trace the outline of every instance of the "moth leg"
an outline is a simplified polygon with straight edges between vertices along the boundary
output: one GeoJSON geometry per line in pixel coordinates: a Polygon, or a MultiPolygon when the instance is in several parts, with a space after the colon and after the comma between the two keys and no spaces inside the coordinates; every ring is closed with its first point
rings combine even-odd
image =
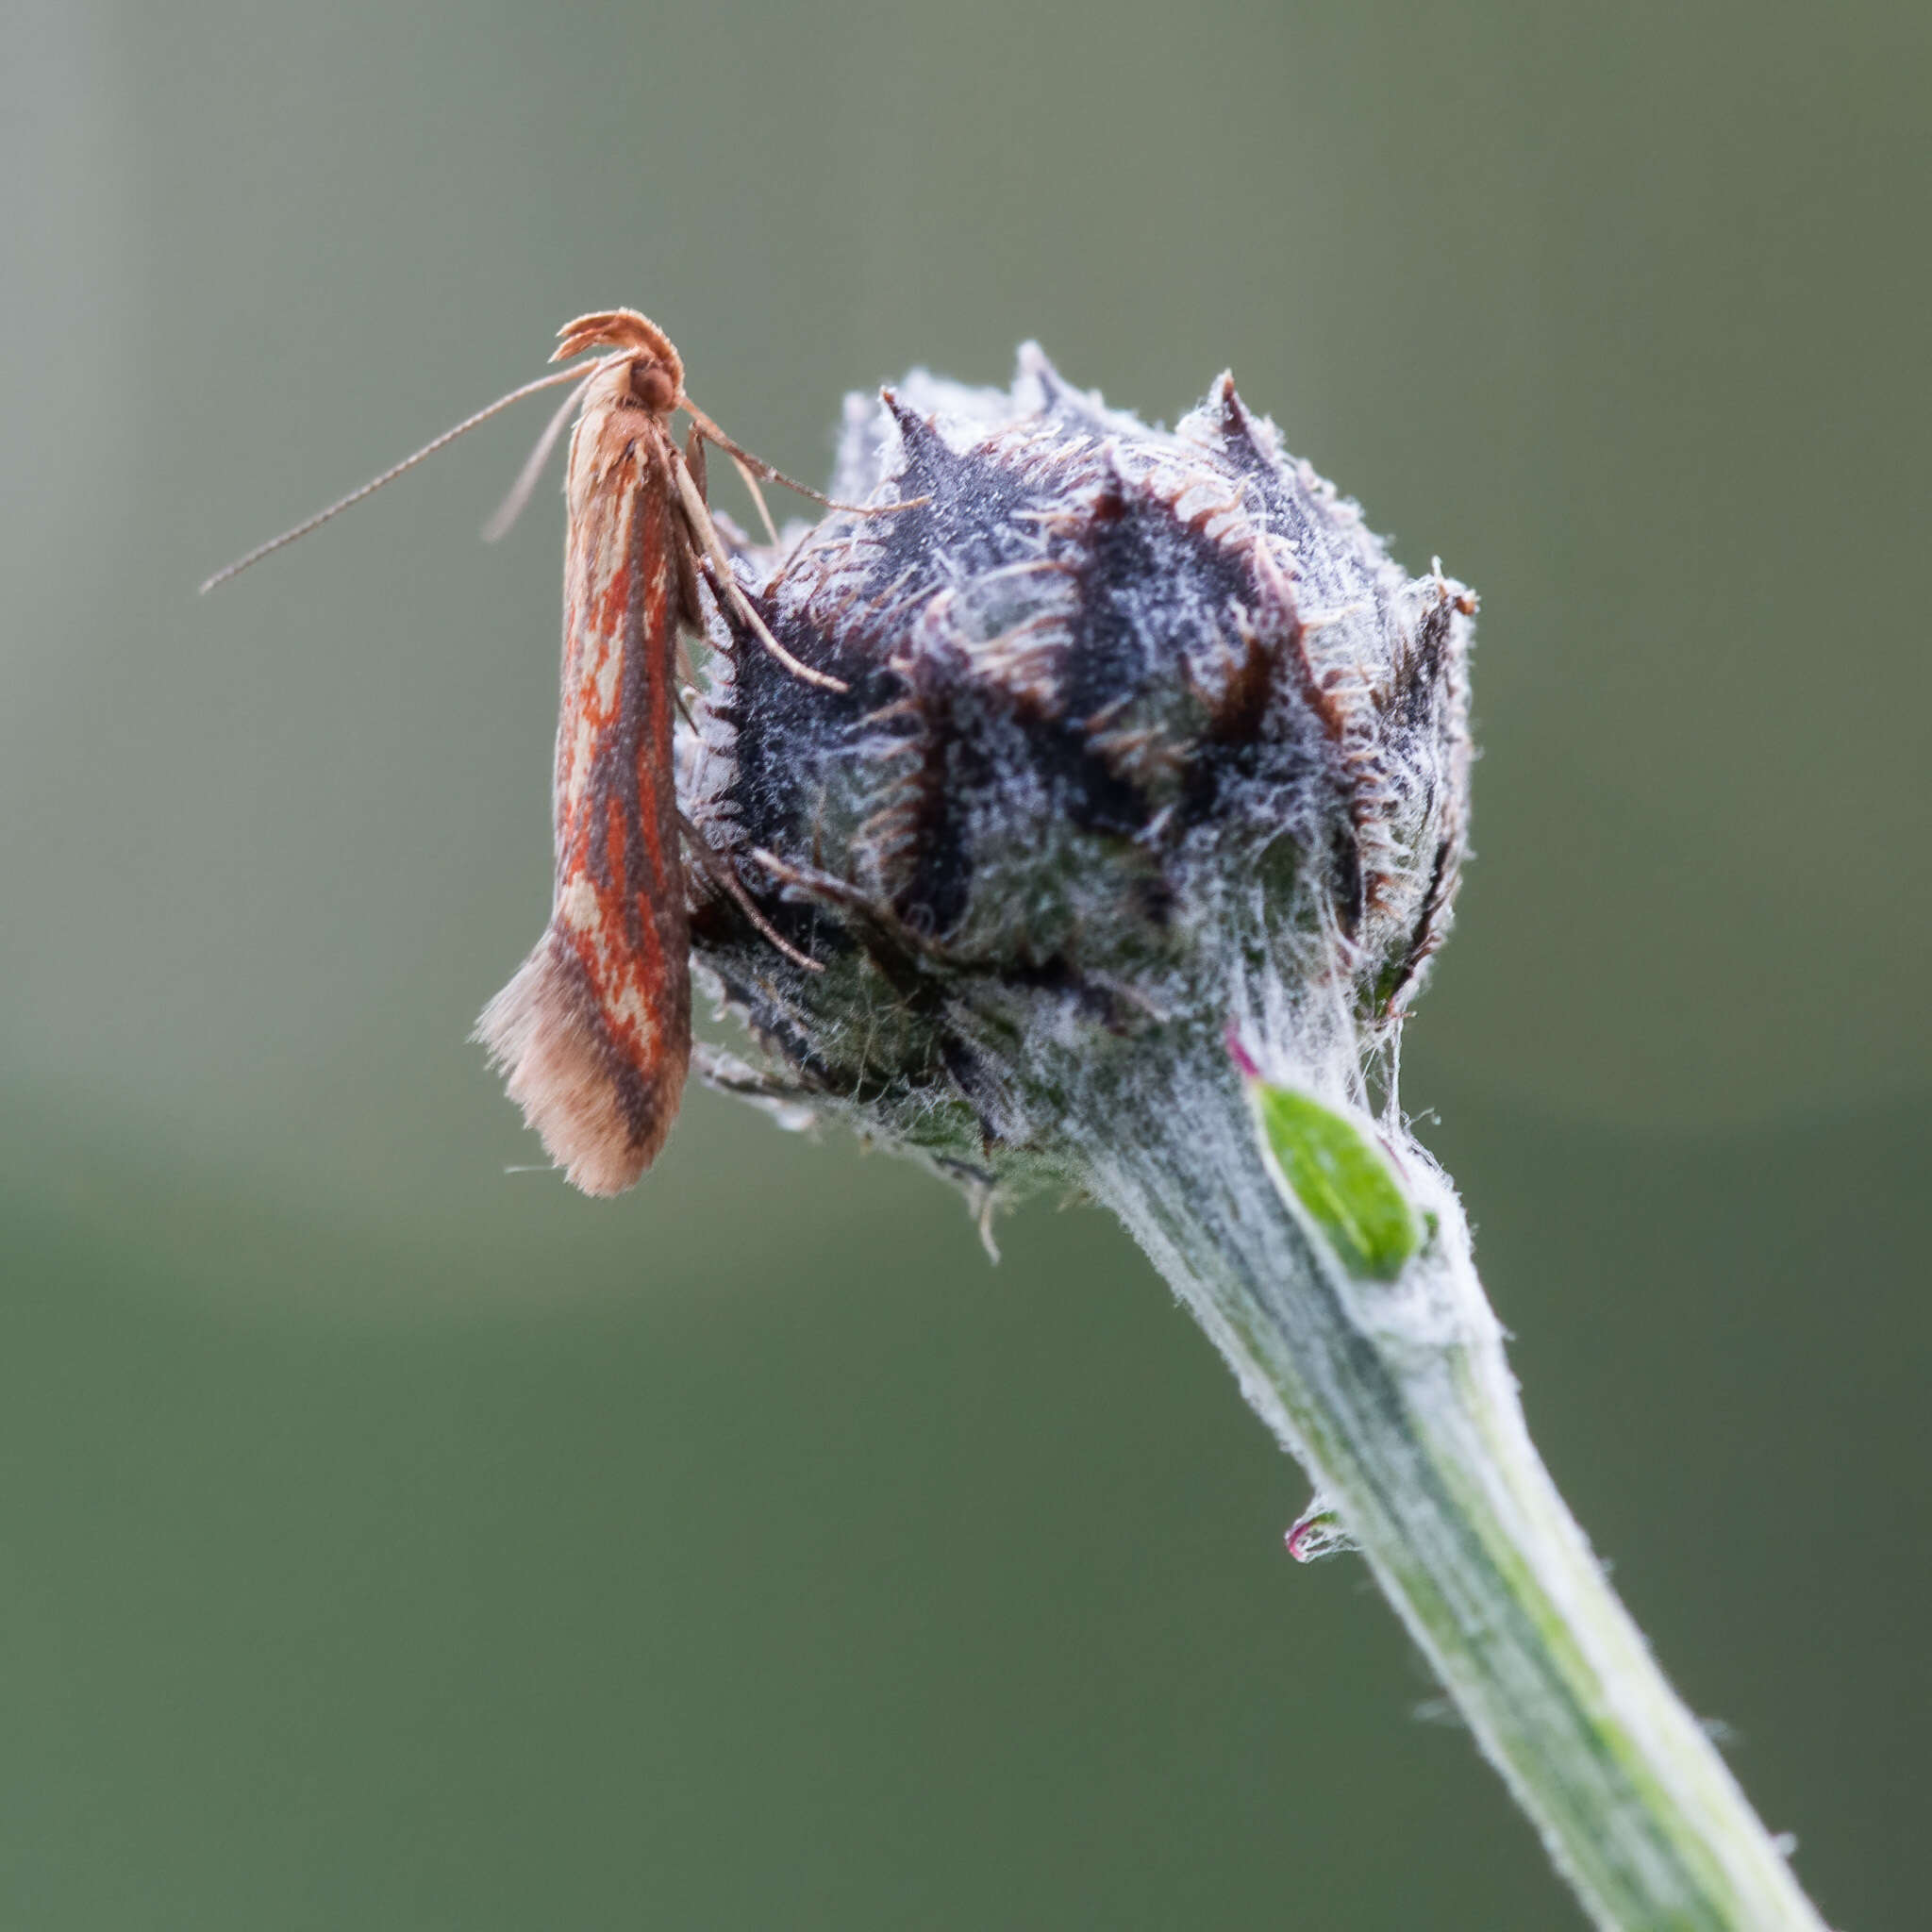
{"type": "Polygon", "coordinates": [[[685,463],[673,449],[667,454],[693,538],[711,566],[712,587],[722,600],[728,601],[763,646],[782,666],[803,681],[841,694],[850,691],[847,682],[807,666],[777,642],[738,583],[701,493],[685,463]]]}
{"type": "MultiPolygon", "coordinates": [[[[684,445],[684,458],[692,474],[700,494],[708,500],[704,430],[694,419],[691,425],[684,445]]],[[[756,475],[734,454],[732,461],[753,500],[770,542],[774,546],[779,542],[779,537],[756,475]]]]}
{"type": "MultiPolygon", "coordinates": [[[[687,542],[675,542],[670,546],[675,553],[679,606],[678,615],[682,628],[699,636],[706,634],[705,615],[699,591],[699,568],[691,545],[687,542]]],[[[680,636],[678,646],[681,665],[689,675],[690,659],[684,651],[683,641],[680,636]]]]}
{"type": "MultiPolygon", "coordinates": [[[[734,455],[732,460],[752,497],[770,541],[775,547],[781,540],[757,476],[751,469],[734,455]]],[[[699,439],[699,434],[694,425],[692,433],[694,441],[699,439]]]]}
{"type": "Polygon", "coordinates": [[[778,883],[847,914],[874,948],[879,946],[905,962],[922,958],[943,963],[954,971],[970,974],[998,971],[991,963],[919,932],[902,919],[891,904],[837,876],[813,867],[792,865],[765,848],[754,848],[749,856],[778,883]]]}
{"type": "MultiPolygon", "coordinates": [[[[672,536],[669,543],[675,578],[675,631],[687,631],[698,637],[706,636],[708,628],[699,586],[699,569],[692,544],[679,525],[675,510],[672,514],[672,536]]],[[[655,486],[668,498],[672,493],[672,478],[679,466],[675,444],[659,425],[658,433],[650,439],[649,460],[655,486]]],[[[679,637],[676,646],[678,673],[690,679],[690,658],[679,637]]],[[[702,492],[702,472],[698,484],[702,492]]]]}
{"type": "Polygon", "coordinates": [[[902,956],[957,960],[959,957],[908,926],[890,905],[846,881],[814,868],[793,866],[764,848],[754,848],[750,857],[777,882],[846,913],[902,956]]]}
{"type": "Polygon", "coordinates": [[[679,401],[691,417],[694,427],[705,439],[728,453],[743,471],[747,470],[765,480],[776,484],[835,511],[866,516],[893,513],[924,505],[931,499],[925,496],[885,505],[862,506],[838,502],[796,481],[737,443],[686,395],[679,401]]]}
{"type": "Polygon", "coordinates": [[[823,963],[799,951],[780,936],[760,912],[725,858],[714,852],[693,823],[680,811],[679,824],[701,869],[734,900],[760,936],[790,960],[807,972],[824,972],[823,963]]]}

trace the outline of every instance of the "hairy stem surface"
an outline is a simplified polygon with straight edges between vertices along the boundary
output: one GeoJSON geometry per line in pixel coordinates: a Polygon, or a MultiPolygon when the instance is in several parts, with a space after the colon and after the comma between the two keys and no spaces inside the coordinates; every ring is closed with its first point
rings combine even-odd
{"type": "Polygon", "coordinates": [[[1334,1506],[1386,1593],[1598,1925],[1692,1932],[1821,1932],[1823,1923],[1703,1730],[1667,1683],[1552,1483],[1526,1432],[1496,1323],[1474,1273],[1459,1207],[1416,1149],[1405,1175],[1438,1220],[1434,1240],[1400,1282],[1356,1279],[1280,1190],[1235,1077],[1203,1066],[1163,1109],[1112,1109],[1090,1143],[1095,1184],[1226,1357],[1249,1400],[1334,1506]]]}

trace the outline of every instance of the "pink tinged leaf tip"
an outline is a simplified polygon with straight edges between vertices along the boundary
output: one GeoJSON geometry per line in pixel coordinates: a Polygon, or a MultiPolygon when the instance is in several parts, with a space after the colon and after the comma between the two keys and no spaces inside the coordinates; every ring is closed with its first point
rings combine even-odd
{"type": "Polygon", "coordinates": [[[1241,1043],[1234,1023],[1230,1021],[1225,1030],[1224,1039],[1227,1051],[1244,1080],[1257,1081],[1262,1077],[1259,1068],[1241,1043]]]}
{"type": "Polygon", "coordinates": [[[1287,1552],[1297,1563],[1306,1564],[1359,1547],[1342,1526],[1335,1507],[1318,1491],[1287,1532],[1284,1540],[1287,1552]]]}

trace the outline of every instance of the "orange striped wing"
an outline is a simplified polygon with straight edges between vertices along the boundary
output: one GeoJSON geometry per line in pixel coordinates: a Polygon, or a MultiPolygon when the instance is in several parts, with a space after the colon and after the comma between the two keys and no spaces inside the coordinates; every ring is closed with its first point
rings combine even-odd
{"type": "Polygon", "coordinates": [[[631,1186],[658,1154],[678,1108],[691,1052],[688,912],[675,786],[674,687],[680,557],[690,547],[670,469],[676,458],[661,416],[635,400],[621,365],[594,377],[573,437],[569,469],[562,684],[555,789],[556,875],[552,922],[530,958],[482,1015],[476,1031],[550,1155],[587,1193],[612,1194],[631,1186]]]}

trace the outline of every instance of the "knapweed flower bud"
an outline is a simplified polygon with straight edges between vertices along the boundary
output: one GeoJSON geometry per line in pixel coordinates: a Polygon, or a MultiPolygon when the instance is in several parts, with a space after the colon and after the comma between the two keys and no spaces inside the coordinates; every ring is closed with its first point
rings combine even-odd
{"type": "Polygon", "coordinates": [[[1407,580],[1347,504],[1243,407],[1226,377],[1169,434],[1071,390],[1028,348],[1010,392],[967,390],[916,374],[881,399],[849,404],[836,491],[867,506],[726,558],[745,594],[713,598],[717,660],[680,748],[679,805],[691,823],[693,963],[750,1027],[762,1068],[711,1057],[710,1078],[774,1106],[829,1112],[963,1182],[983,1208],[1036,1180],[1068,1181],[1119,1217],[1230,1364],[1243,1395],[1316,1486],[1287,1543],[1296,1558],[1357,1547],[1598,1924],[1824,1929],[1778,1851],[1658,1671],[1534,1455],[1454,1189],[1401,1119],[1392,1065],[1404,1010],[1446,929],[1464,850],[1469,769],[1467,672],[1474,599],[1439,573],[1407,580]]]}
{"type": "Polygon", "coordinates": [[[1069,387],[1029,344],[1010,391],[968,389],[916,372],[877,399],[850,399],[833,494],[878,513],[840,512],[734,558],[741,584],[784,650],[850,687],[842,693],[802,682],[729,618],[682,758],[686,811],[777,933],[824,970],[808,973],[763,938],[734,895],[708,894],[692,912],[696,963],[751,1028],[766,1066],[724,1073],[724,1084],[830,1110],[979,1189],[1080,1175],[1080,1143],[1114,1106],[1161,1106],[1161,1070],[1234,1027],[1310,1091],[1356,1105],[1447,925],[1464,849],[1469,768],[1466,671],[1474,599],[1441,574],[1407,579],[1345,501],[1242,404],[1227,376],[1170,433],[1069,387]]]}

